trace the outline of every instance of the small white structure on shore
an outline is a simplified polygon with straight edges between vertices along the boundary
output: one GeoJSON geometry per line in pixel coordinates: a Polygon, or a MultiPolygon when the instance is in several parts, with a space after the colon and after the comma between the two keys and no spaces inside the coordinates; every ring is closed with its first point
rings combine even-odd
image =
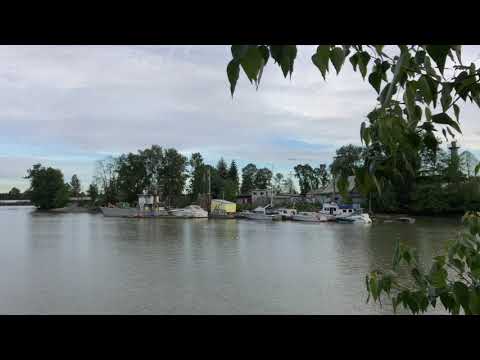
{"type": "Polygon", "coordinates": [[[159,203],[159,199],[158,195],[156,196],[149,194],[143,193],[145,194],[138,194],[138,206],[140,211],[145,211],[145,208],[148,208],[148,210],[153,210],[154,206],[159,203]]]}

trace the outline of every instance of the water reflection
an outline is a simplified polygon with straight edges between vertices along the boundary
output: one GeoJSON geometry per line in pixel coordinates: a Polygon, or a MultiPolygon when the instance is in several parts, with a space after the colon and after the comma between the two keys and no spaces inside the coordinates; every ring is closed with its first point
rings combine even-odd
{"type": "Polygon", "coordinates": [[[423,220],[413,225],[391,224],[364,226],[333,224],[307,224],[287,222],[253,222],[245,220],[169,219],[120,219],[88,214],[52,214],[34,212],[26,208],[9,211],[0,208],[0,224],[7,235],[0,238],[0,313],[71,313],[252,314],[324,314],[391,313],[391,308],[365,304],[364,276],[371,269],[391,266],[394,239],[400,238],[418,249],[421,258],[427,260],[442,249],[444,243],[458,228],[458,222],[423,220]]]}

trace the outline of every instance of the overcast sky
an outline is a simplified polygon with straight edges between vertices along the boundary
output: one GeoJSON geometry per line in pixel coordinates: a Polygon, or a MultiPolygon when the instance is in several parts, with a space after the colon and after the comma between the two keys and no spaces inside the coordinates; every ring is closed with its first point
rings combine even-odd
{"type": "MultiPolygon", "coordinates": [[[[287,174],[298,162],[309,162],[314,165],[331,162],[335,149],[349,143],[359,144],[359,125],[375,104],[376,92],[353,71],[348,60],[339,77],[331,71],[325,83],[310,59],[315,46],[300,46],[292,79],[284,79],[279,67],[270,61],[265,71],[258,92],[241,73],[234,98],[230,96],[225,69],[231,56],[229,46],[0,46],[0,192],[8,191],[13,185],[25,191],[29,183],[22,178],[30,166],[37,162],[62,169],[67,180],[75,173],[79,175],[85,189],[91,181],[96,160],[156,144],[166,147],[175,147],[186,155],[199,150],[207,161],[214,165],[222,155],[228,162],[236,160],[240,168],[250,162],[269,167],[287,174]]],[[[473,105],[467,105],[462,111],[461,126],[465,136],[459,138],[460,145],[480,158],[480,113],[473,105]]],[[[464,46],[464,62],[474,61],[480,66],[480,46],[464,46]]]]}

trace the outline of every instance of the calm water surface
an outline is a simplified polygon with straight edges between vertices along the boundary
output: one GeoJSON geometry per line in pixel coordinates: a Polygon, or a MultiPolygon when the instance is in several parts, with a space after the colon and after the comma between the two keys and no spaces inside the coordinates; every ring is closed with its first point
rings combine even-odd
{"type": "Polygon", "coordinates": [[[267,223],[242,220],[174,219],[135,219],[105,218],[101,215],[81,214],[48,214],[36,212],[31,207],[0,207],[0,314],[294,314],[391,314],[391,307],[365,304],[364,275],[378,266],[390,267],[394,241],[398,237],[416,248],[424,262],[443,250],[446,240],[453,238],[459,229],[458,220],[422,219],[415,224],[377,224],[370,226],[331,223],[319,224],[284,222],[267,223]]]}

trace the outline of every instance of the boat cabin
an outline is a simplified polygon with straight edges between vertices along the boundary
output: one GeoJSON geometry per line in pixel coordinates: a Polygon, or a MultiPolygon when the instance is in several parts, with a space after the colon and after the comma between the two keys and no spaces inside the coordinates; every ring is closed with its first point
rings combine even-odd
{"type": "Polygon", "coordinates": [[[288,217],[293,216],[297,214],[297,210],[296,209],[280,208],[276,210],[280,214],[288,217]]]}
{"type": "Polygon", "coordinates": [[[341,216],[345,216],[352,215],[360,210],[361,210],[358,204],[346,205],[339,205],[336,203],[331,202],[333,203],[325,203],[323,204],[321,213],[330,215],[341,216]]]}

